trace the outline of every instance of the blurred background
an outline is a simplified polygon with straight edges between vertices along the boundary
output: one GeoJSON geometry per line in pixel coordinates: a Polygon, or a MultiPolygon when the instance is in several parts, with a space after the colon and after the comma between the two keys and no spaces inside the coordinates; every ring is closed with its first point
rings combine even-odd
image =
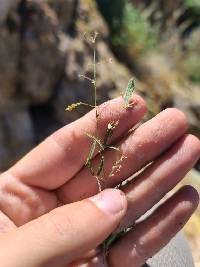
{"type": "MultiPolygon", "coordinates": [[[[200,137],[200,0],[194,0],[100,0],[0,0],[0,169],[3,171],[21,157],[34,146],[55,130],[85,113],[86,109],[79,109],[75,112],[66,113],[65,109],[68,104],[80,101],[92,102],[91,85],[87,81],[79,78],[79,74],[92,75],[92,52],[86,36],[96,30],[99,34],[97,41],[97,56],[99,61],[103,61],[98,67],[98,79],[99,103],[119,95],[125,88],[130,77],[135,77],[137,90],[146,100],[148,107],[148,113],[145,119],[148,119],[167,107],[178,107],[186,113],[189,119],[191,132],[200,137]]],[[[200,210],[198,210],[185,228],[195,258],[196,266],[200,266],[200,254],[197,250],[200,246],[200,210]]],[[[200,162],[187,176],[184,183],[191,183],[200,189],[200,162]]]]}

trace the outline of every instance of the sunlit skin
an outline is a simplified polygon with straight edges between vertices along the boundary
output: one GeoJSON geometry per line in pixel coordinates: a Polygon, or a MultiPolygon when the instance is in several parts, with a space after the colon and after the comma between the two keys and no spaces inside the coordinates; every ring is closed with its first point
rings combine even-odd
{"type": "MultiPolygon", "coordinates": [[[[131,225],[142,215],[162,199],[165,194],[175,187],[195,164],[200,156],[200,141],[195,136],[186,134],[188,125],[187,119],[181,111],[172,108],[165,110],[152,119],[138,127],[135,131],[129,132],[143,117],[146,110],[144,100],[136,94],[131,100],[133,104],[127,109],[123,109],[124,99],[120,97],[103,104],[98,108],[101,115],[99,122],[99,134],[103,139],[109,122],[119,120],[119,124],[112,137],[111,144],[119,146],[126,158],[119,173],[104,180],[104,186],[111,188],[125,180],[151,162],[147,168],[122,189],[124,193],[113,189],[105,190],[98,197],[91,199],[90,197],[98,193],[98,186],[96,181],[84,164],[91,146],[91,140],[86,136],[85,131],[95,135],[96,123],[94,110],[78,120],[64,127],[53,134],[8,170],[1,174],[0,181],[0,247],[0,258],[1,266],[8,267],[39,267],[44,266],[53,267],[80,266],[86,263],[90,266],[101,267],[139,267],[171,240],[187,221],[195,210],[199,202],[198,194],[194,188],[187,186],[181,189],[157,209],[150,217],[136,225],[132,231],[122,238],[110,248],[105,262],[103,262],[103,255],[98,247],[108,235],[120,225],[121,229],[131,225]],[[116,211],[116,203],[119,198],[121,202],[120,210],[116,211]],[[107,203],[107,212],[101,202],[103,198],[107,203]]],[[[105,151],[105,170],[108,174],[116,158],[116,154],[112,151],[105,151]]],[[[98,162],[98,154],[94,154],[93,163],[98,162]]]]}

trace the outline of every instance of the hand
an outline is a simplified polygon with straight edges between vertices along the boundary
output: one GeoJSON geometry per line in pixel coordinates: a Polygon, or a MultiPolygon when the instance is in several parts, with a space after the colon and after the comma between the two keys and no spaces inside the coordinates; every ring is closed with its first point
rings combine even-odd
{"type": "MultiPolygon", "coordinates": [[[[105,187],[114,187],[149,164],[142,172],[138,173],[135,178],[123,187],[123,192],[113,189],[107,189],[95,196],[98,192],[98,187],[96,181],[90,174],[84,164],[91,146],[91,142],[84,132],[95,133],[96,122],[94,110],[78,120],[66,126],[49,137],[14,166],[0,176],[0,247],[0,258],[1,266],[8,267],[54,267],[79,266],[83,263],[88,263],[88,266],[103,266],[102,254],[98,247],[107,236],[117,228],[119,224],[122,229],[131,225],[147,211],[162,199],[185,175],[192,167],[200,156],[200,142],[195,136],[185,134],[187,127],[187,121],[184,114],[180,111],[175,109],[167,109],[128,134],[128,130],[138,123],[145,113],[145,103],[139,96],[135,96],[132,100],[134,104],[127,110],[123,109],[123,101],[121,97],[105,103],[99,107],[101,114],[99,122],[100,136],[104,137],[108,122],[119,120],[119,125],[116,129],[112,138],[112,143],[120,147],[127,159],[123,162],[121,170],[113,177],[108,177],[104,182],[105,187]]],[[[198,195],[194,188],[186,186],[171,197],[146,219],[138,223],[127,235],[123,237],[111,248],[107,257],[107,267],[139,267],[151,256],[161,249],[182,227],[187,221],[198,205],[198,195]]],[[[105,151],[105,171],[108,172],[116,159],[116,154],[111,151],[105,151]]],[[[98,155],[95,156],[94,163],[98,161],[98,155]]]]}

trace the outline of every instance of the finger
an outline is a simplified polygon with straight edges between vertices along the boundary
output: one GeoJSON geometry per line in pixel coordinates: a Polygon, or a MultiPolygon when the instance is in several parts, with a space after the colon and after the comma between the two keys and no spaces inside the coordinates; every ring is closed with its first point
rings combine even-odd
{"type": "Polygon", "coordinates": [[[19,228],[11,233],[4,235],[0,240],[0,244],[4,249],[0,251],[1,266],[8,267],[14,266],[17,267],[35,267],[44,266],[53,267],[66,265],[75,260],[81,258],[79,257],[97,246],[116,228],[126,211],[127,202],[123,193],[118,190],[110,190],[112,189],[104,191],[95,197],[58,208],[47,214],[19,228]]]}
{"type": "Polygon", "coordinates": [[[200,143],[198,139],[194,136],[190,135],[186,135],[179,140],[176,144],[145,171],[130,183],[123,189],[127,197],[128,201],[128,208],[125,216],[120,224],[120,228],[121,230],[131,225],[142,215],[158,202],[159,202],[162,197],[179,182],[192,167],[198,159],[200,155],[200,143]]]}
{"type": "MultiPolygon", "coordinates": [[[[172,108],[165,110],[149,121],[140,126],[136,131],[116,145],[121,147],[122,154],[127,157],[122,164],[121,170],[112,177],[108,175],[116,159],[116,153],[109,150],[105,152],[105,166],[106,178],[104,181],[104,187],[110,187],[116,185],[129,177],[139,170],[149,162],[151,162],[167,149],[184,134],[187,128],[187,120],[185,116],[181,111],[172,108]]],[[[58,190],[59,197],[63,203],[69,203],[85,197],[90,196],[96,193],[98,189],[96,181],[89,172],[88,168],[85,167],[72,179],[58,190]],[[76,190],[72,189],[76,188],[76,190]]],[[[98,158],[94,158],[94,164],[98,162],[98,158]]]]}
{"type": "Polygon", "coordinates": [[[200,141],[194,136],[190,135],[186,135],[179,140],[174,146],[157,160],[148,168],[135,179],[125,186],[123,190],[127,197],[128,201],[128,209],[125,217],[120,225],[120,228],[123,229],[133,224],[138,218],[144,214],[163,198],[168,192],[172,189],[184,178],[187,173],[196,163],[200,156],[200,141]]]}
{"type": "Polygon", "coordinates": [[[12,230],[16,228],[15,224],[1,211],[0,212],[0,234],[3,234],[12,230]]]}
{"type": "Polygon", "coordinates": [[[6,174],[8,175],[0,177],[0,210],[14,222],[16,226],[21,226],[29,221],[34,219],[57,207],[58,207],[58,200],[54,192],[50,192],[45,190],[40,189],[36,187],[31,187],[23,183],[16,178],[11,175],[6,174]]]}
{"type": "Polygon", "coordinates": [[[12,220],[5,214],[0,210],[0,234],[2,234],[8,232],[13,229],[16,228],[16,227],[12,220]]]}
{"type": "MultiPolygon", "coordinates": [[[[54,189],[62,185],[80,170],[84,163],[91,147],[91,140],[85,135],[86,131],[92,135],[95,135],[96,129],[96,120],[95,109],[78,120],[68,125],[56,132],[32,151],[14,166],[10,171],[14,176],[19,178],[20,180],[29,185],[47,189],[54,189]]],[[[119,125],[114,132],[111,142],[115,140],[121,136],[137,123],[143,116],[145,112],[145,104],[141,97],[135,95],[132,100],[134,104],[128,109],[123,109],[123,98],[120,97],[102,104],[98,109],[100,114],[99,123],[99,137],[103,138],[105,135],[108,123],[112,121],[119,121],[119,125]]]]}
{"type": "Polygon", "coordinates": [[[105,260],[105,254],[104,256],[101,252],[101,254],[99,254],[89,259],[82,260],[75,262],[71,264],[69,265],[71,266],[65,266],[68,267],[109,267],[106,261],[105,260]]]}
{"type": "Polygon", "coordinates": [[[182,188],[182,189],[154,212],[149,218],[135,226],[133,230],[132,230],[115,245],[111,250],[108,257],[109,266],[112,267],[131,267],[139,267],[146,262],[147,259],[151,257],[155,254],[168,243],[183,226],[188,220],[194,211],[197,207],[199,199],[198,194],[195,189],[189,186],[182,188]]]}

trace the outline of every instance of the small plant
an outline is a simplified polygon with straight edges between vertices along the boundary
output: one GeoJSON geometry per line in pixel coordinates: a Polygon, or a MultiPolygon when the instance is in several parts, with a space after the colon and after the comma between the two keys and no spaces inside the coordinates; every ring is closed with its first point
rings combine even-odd
{"type": "MultiPolygon", "coordinates": [[[[98,35],[96,31],[93,35],[88,38],[90,44],[93,51],[93,77],[88,77],[84,75],[78,75],[81,77],[86,79],[92,83],[94,96],[94,102],[93,104],[82,102],[73,103],[65,109],[70,112],[82,105],[95,109],[96,125],[95,136],[90,133],[86,133],[87,137],[91,140],[91,147],[85,163],[89,170],[91,175],[96,179],[98,187],[99,192],[102,191],[102,182],[106,179],[113,176],[121,170],[122,165],[123,161],[127,158],[122,152],[119,147],[116,147],[109,144],[112,136],[120,121],[110,121],[107,126],[106,132],[103,138],[100,138],[99,129],[99,123],[101,116],[97,104],[97,64],[99,64],[96,60],[96,39],[98,35]],[[105,171],[105,161],[104,152],[109,149],[118,153],[119,156],[111,168],[106,178],[105,171]],[[99,155],[99,161],[97,165],[98,166],[94,166],[93,161],[94,156],[97,151],[99,155]]],[[[131,78],[129,81],[126,89],[123,96],[124,100],[124,109],[127,109],[132,106],[130,100],[133,94],[135,86],[134,85],[134,80],[131,78]]],[[[117,234],[113,234],[106,239],[103,244],[104,251],[104,255],[106,255],[108,251],[110,246],[124,231],[120,232],[122,233],[117,234]]]]}

